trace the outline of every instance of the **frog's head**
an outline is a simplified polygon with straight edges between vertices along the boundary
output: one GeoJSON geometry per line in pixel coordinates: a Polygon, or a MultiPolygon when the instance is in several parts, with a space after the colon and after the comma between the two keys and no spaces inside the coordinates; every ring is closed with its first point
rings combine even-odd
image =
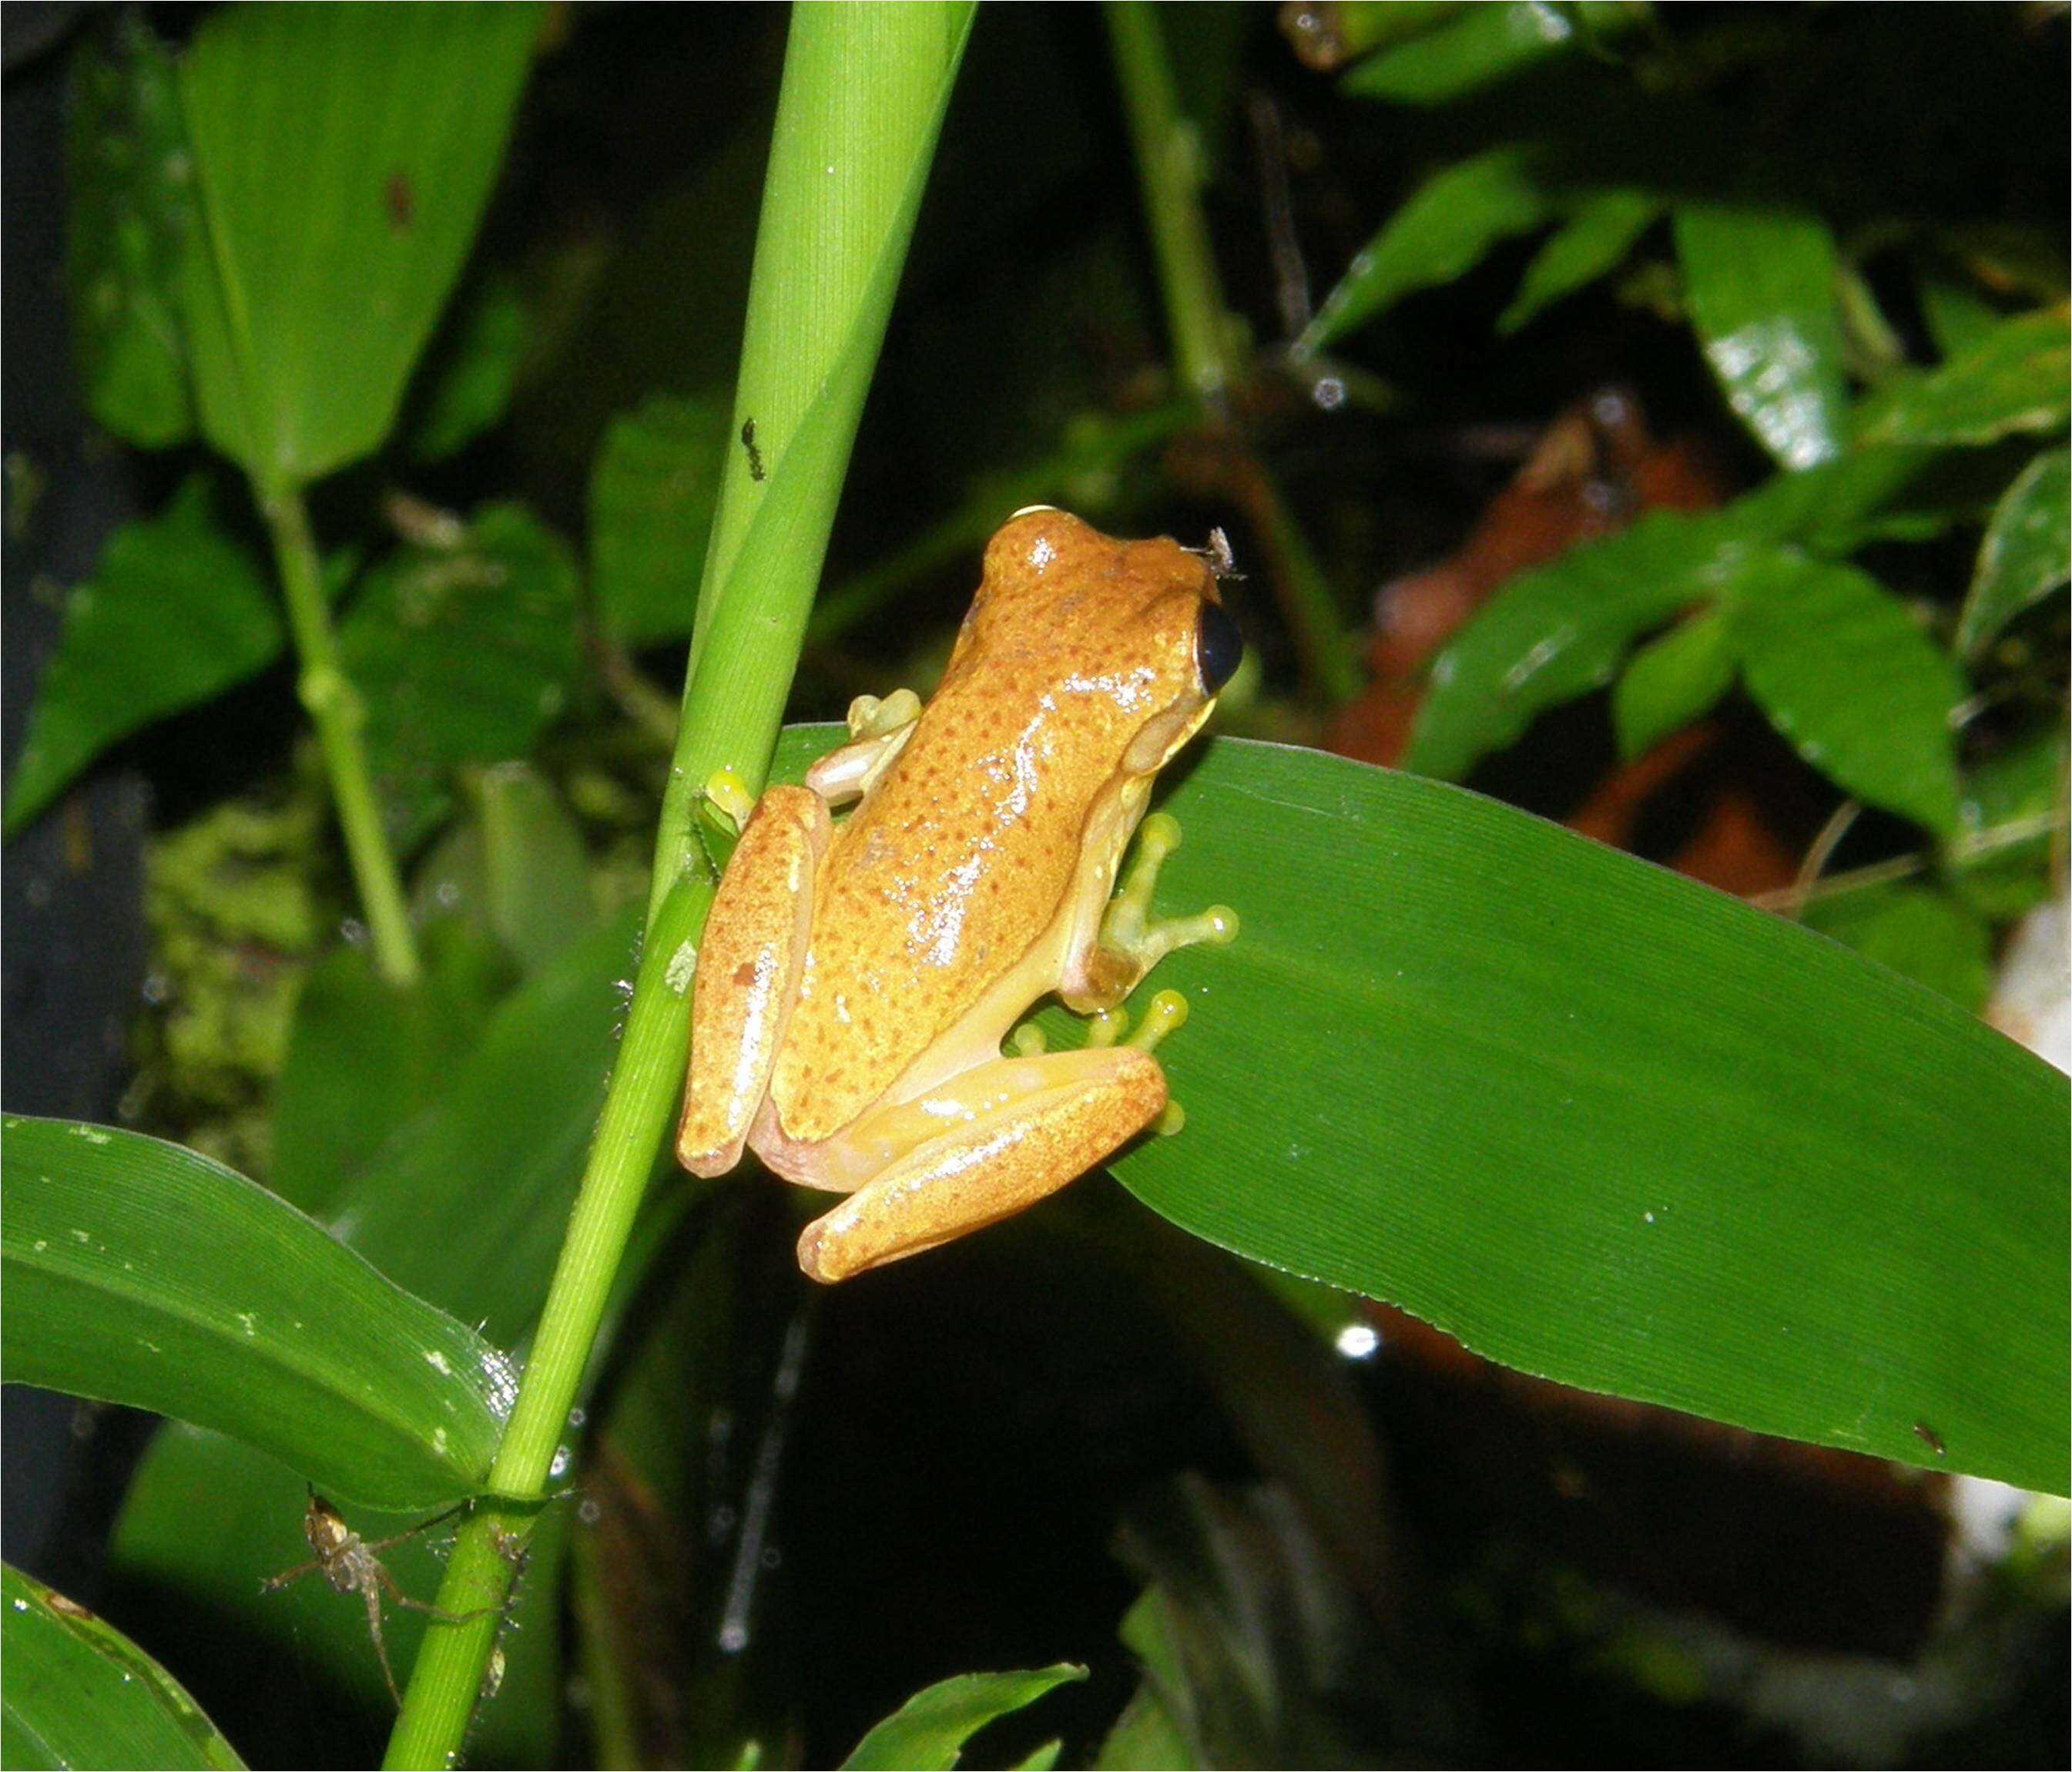
{"type": "Polygon", "coordinates": [[[983,582],[961,631],[944,681],[982,676],[1000,693],[1046,697],[1045,705],[1072,726],[1099,727],[1124,775],[1153,775],[1202,723],[1242,656],[1242,636],[1223,604],[1212,561],[1165,537],[1133,542],[1108,537],[1071,514],[1040,506],[1015,513],[986,548],[983,582]]]}

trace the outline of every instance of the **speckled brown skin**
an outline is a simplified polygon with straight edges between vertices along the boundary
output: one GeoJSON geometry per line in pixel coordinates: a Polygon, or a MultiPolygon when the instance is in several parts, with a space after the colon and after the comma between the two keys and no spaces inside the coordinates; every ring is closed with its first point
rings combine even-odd
{"type": "Polygon", "coordinates": [[[805,789],[774,790],[759,803],[717,896],[698,964],[681,1160],[701,1174],[732,1167],[744,1139],[777,1174],[813,1186],[869,1191],[808,1231],[824,1278],[912,1252],[1013,1211],[1098,1161],[1164,1105],[1163,1073],[1141,1052],[1001,1060],[999,1043],[1034,1001],[1054,991],[1077,1009],[1118,1002],[1142,976],[1142,964],[1100,947],[1100,920],[1155,775],[1210,712],[1195,655],[1202,604],[1219,597],[1204,561],[1170,541],[1115,541],[1063,512],[1042,510],[1013,518],[988,545],[983,581],[937,693],[911,726],[847,746],[816,767],[805,789]],[[874,765],[879,771],[846,821],[829,832],[825,801],[852,792],[874,765]]]}

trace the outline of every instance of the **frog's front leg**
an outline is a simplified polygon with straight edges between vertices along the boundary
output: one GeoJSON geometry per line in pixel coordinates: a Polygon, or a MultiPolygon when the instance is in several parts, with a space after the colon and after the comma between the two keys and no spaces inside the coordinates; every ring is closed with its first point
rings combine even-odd
{"type": "Polygon", "coordinates": [[[1161,1067],[1144,1050],[1125,1046],[999,1059],[979,1065],[913,1102],[873,1110],[815,1153],[822,1185],[857,1188],[841,1205],[806,1227],[797,1248],[800,1268],[813,1279],[828,1283],[928,1249],[1009,1216],[1069,1183],[1150,1123],[1166,1105],[1166,1087],[1161,1067]]]}
{"type": "Polygon", "coordinates": [[[1176,948],[1202,944],[1224,945],[1237,938],[1238,915],[1227,906],[1212,905],[1197,915],[1161,921],[1151,917],[1151,902],[1158,874],[1182,838],[1178,822],[1169,815],[1157,812],[1144,819],[1137,833],[1137,853],[1122,890],[1103,911],[1096,939],[1084,952],[1070,956],[1059,993],[1067,1006],[1078,1012],[1112,1007],[1126,997],[1158,961],[1176,948]]]}
{"type": "Polygon", "coordinates": [[[714,899],[696,968],[688,1081],[676,1151],[684,1166],[701,1177],[721,1174],[736,1165],[753,1118],[764,1100],[775,1061],[795,1003],[808,939],[817,871],[830,840],[832,823],[825,800],[807,787],[779,787],[767,791],[745,826],[714,899]]]}
{"type": "Polygon", "coordinates": [[[912,690],[900,689],[882,699],[866,695],[854,699],[846,718],[853,740],[821,758],[807,772],[806,784],[835,807],[861,796],[893,765],[916,727],[923,705],[912,690]]]}

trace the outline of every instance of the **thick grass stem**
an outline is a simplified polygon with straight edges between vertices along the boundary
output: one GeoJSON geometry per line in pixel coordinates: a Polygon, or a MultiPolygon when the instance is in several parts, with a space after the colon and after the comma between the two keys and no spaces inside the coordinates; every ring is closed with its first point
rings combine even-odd
{"type": "MultiPolygon", "coordinates": [[[[763,477],[730,454],[707,558],[678,736],[658,835],[644,952],[603,1112],[516,1402],[488,1482],[490,1497],[462,1528],[438,1599],[442,1611],[458,1616],[504,1605],[534,1516],[566,1467],[567,1420],[682,1083],[689,1022],[680,956],[701,935],[714,882],[691,824],[705,782],[723,765],[756,789],[767,774],[856,431],[972,12],[969,5],[801,7],[794,12],[758,239],[737,404],[757,425],[763,477]]],[[[457,1762],[495,1639],[495,1616],[429,1628],[386,1758],[389,1766],[442,1766],[457,1762]]]]}

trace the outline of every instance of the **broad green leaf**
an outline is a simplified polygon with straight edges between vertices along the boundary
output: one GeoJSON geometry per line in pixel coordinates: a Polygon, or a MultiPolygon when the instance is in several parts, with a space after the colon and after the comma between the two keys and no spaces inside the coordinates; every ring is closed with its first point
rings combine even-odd
{"type": "Polygon", "coordinates": [[[1416,104],[1441,105],[1480,89],[1597,38],[1614,35],[1646,20],[1650,7],[1620,0],[1581,0],[1578,4],[1557,5],[1545,0],[1493,0],[1493,3],[1477,5],[1404,43],[1371,56],[1350,71],[1341,84],[1346,93],[1416,104]]]}
{"type": "MultiPolygon", "coordinates": [[[[1951,1004],[1803,929],[1503,806],[1443,784],[1287,748],[1217,740],[1170,797],[1186,836],[1158,894],[1175,911],[1223,899],[1243,919],[1235,944],[1173,955],[1151,981],[1190,997],[1193,1018],[1159,1050],[1186,1128],[1138,1145],[1114,1166],[1133,1192],[1182,1227],[1255,1259],[1400,1305],[1491,1359],[1560,1382],[1679,1408],[1767,1432],[2065,1492],[2066,1473],[2067,1081],[1951,1004]],[[1916,1423],[1947,1449],[1938,1461],[1916,1423]]],[[[1072,1018],[1047,1011],[1054,1045],[1070,1042],[1072,1018]]]]}
{"type": "Polygon", "coordinates": [[[319,960],[303,981],[272,1104],[273,1150],[266,1178],[274,1191],[302,1211],[320,1215],[330,1211],[341,1190],[388,1137],[441,1093],[467,1053],[508,977],[508,966],[491,944],[458,919],[445,919],[425,930],[423,976],[415,987],[397,988],[381,978],[368,948],[343,947],[319,960]]]}
{"type": "Polygon", "coordinates": [[[589,498],[591,587],[598,624],[611,637],[635,646],[683,637],[689,633],[726,448],[747,448],[732,431],[726,405],[717,398],[686,400],[658,396],[611,422],[591,476],[589,498]]]}
{"type": "Polygon", "coordinates": [[[2072,343],[2065,310],[2036,310],[2004,320],[1970,347],[1925,375],[1893,377],[1864,407],[1860,430],[1865,442],[1975,446],[2009,434],[2062,431],[2072,411],[2072,343]]]}
{"type": "Polygon", "coordinates": [[[182,256],[194,216],[191,171],[179,105],[173,59],[153,34],[141,10],[123,9],[105,17],[105,27],[74,59],[67,135],[67,289],[73,352],[85,404],[97,421],[132,443],[154,448],[179,443],[191,434],[193,417],[178,282],[182,256]]]}
{"type": "Polygon", "coordinates": [[[1919,475],[1930,458],[1912,450],[1860,450],[1797,475],[1781,475],[1720,511],[1696,514],[1651,512],[1625,532],[1575,549],[1545,565],[1515,576],[1469,623],[1435,663],[1405,766],[1422,773],[1457,777],[1483,754],[1511,742],[1539,713],[1609,683],[1633,639],[1692,604],[1708,601],[1745,557],[1799,539],[1813,552],[1844,551],[1860,545],[1875,516],[1919,475]]]}
{"type": "Polygon", "coordinates": [[[1726,623],[1716,611],[1708,610],[1689,619],[1632,656],[1618,682],[1612,699],[1613,718],[1622,755],[1630,760],[1708,710],[1733,685],[1736,660],[1726,623]]]}
{"type": "Polygon", "coordinates": [[[552,783],[527,763],[513,762],[479,771],[467,783],[471,812],[438,844],[418,870],[413,894],[421,916],[458,916],[498,943],[528,975],[552,961],[596,923],[598,913],[583,834],[552,783]]]}
{"type": "Polygon", "coordinates": [[[1418,189],[1353,261],[1293,347],[1298,356],[1311,355],[1383,312],[1409,294],[1449,282],[1467,273],[1503,239],[1531,232],[1548,219],[1552,203],[1528,148],[1509,146],[1494,149],[1449,167],[1418,189]]]}
{"type": "Polygon", "coordinates": [[[1041,1670],[956,1675],[926,1688],[868,1732],[843,1764],[845,1772],[944,1772],[957,1766],[964,1742],[986,1723],[1026,1707],[1059,1685],[1087,1678],[1085,1667],[1062,1663],[1041,1670]]]}
{"type": "Polygon", "coordinates": [[[1654,193],[1632,188],[1615,188],[1585,195],[1575,206],[1568,217],[1539,250],[1522,278],[1517,293],[1497,323],[1499,333],[1512,334],[1549,306],[1605,276],[1618,265],[1663,210],[1663,200],[1654,193]]]}
{"type": "Polygon", "coordinates": [[[508,276],[491,272],[464,282],[458,298],[434,336],[410,397],[405,424],[405,444],[411,458],[421,462],[439,461],[457,452],[497,422],[508,405],[528,340],[525,305],[508,276]]]}
{"type": "Polygon", "coordinates": [[[1734,569],[1726,583],[1729,627],[1749,694],[1807,762],[1852,794],[1947,835],[1956,824],[1958,795],[1951,715],[1963,692],[1963,677],[1891,593],[1858,568],[1780,553],[1752,557],[1734,569]]]}
{"type": "Polygon", "coordinates": [[[1708,361],[1730,405],[1771,455],[1787,470],[1803,470],[1840,453],[1847,422],[1844,342],[1836,299],[1838,272],[1836,244],[1825,224],[1809,215],[1770,208],[1685,203],[1675,212],[1675,236],[1688,305],[1708,361]]]}
{"type": "Polygon", "coordinates": [[[185,261],[184,299],[203,429],[268,495],[309,481],[376,450],[391,431],[405,386],[465,259],[497,171],[539,20],[531,6],[324,6],[224,9],[205,18],[182,58],[179,85],[202,217],[185,261]]]}
{"type": "Polygon", "coordinates": [[[1983,1010],[1992,989],[1992,931],[1984,919],[1954,895],[1920,884],[1906,883],[1815,898],[1805,909],[1806,923],[1894,971],[1947,997],[1973,1014],[1983,1010]]]}
{"type": "MultiPolygon", "coordinates": [[[[1190,997],[1193,1017],[1157,1053],[1186,1120],[1178,1136],[1146,1140],[1111,1166],[1133,1193],[1182,1227],[1252,1259],[1402,1306],[1492,1359],[1568,1384],[1655,1403],[1770,1433],[2065,1493],[2069,1096],[2064,1076],[1946,1001],[1799,927],[1474,793],[1289,746],[1215,739],[1166,800],[1186,838],[1159,886],[1161,912],[1227,901],[1242,919],[1235,944],[1173,954],[1148,982],[1190,997]],[[1942,1459],[1913,1431],[1918,1420],[1944,1440],[1942,1459]]],[[[795,780],[845,734],[827,725],[787,730],[771,779],[795,780]]],[[[1039,1018],[1055,1049],[1078,1042],[1084,1024],[1054,1008],[1039,1018]]]]}
{"type": "Polygon", "coordinates": [[[1995,510],[1979,554],[1973,581],[1958,625],[1955,642],[1959,651],[1973,655],[1984,648],[2006,624],[2072,577],[2072,450],[2058,447],[2040,454],[2011,486],[1995,510]]]}
{"type": "Polygon", "coordinates": [[[486,1474],[516,1383],[508,1361],[477,1334],[393,1283],[298,1211],[249,1181],[183,1148],[121,1131],[74,1123],[9,1116],[3,1129],[9,1199],[0,1237],[5,1256],[5,1367],[6,1379],[152,1409],[225,1431],[283,1460],[338,1494],[391,1507],[428,1507],[471,1492],[486,1474]]]}
{"type": "Polygon", "coordinates": [[[451,546],[406,546],[376,565],[338,631],[342,663],[366,705],[366,744],[393,837],[408,848],[451,811],[454,772],[463,767],[524,757],[564,709],[581,670],[576,569],[563,544],[520,506],[485,507],[451,546]]]}
{"type": "Polygon", "coordinates": [[[156,720],[207,700],[264,668],[280,652],[284,635],[276,604],[257,564],[223,528],[208,477],[198,474],[184,483],[163,514],[118,529],[105,547],[92,580],[72,590],[67,605],[64,634],[43,677],[7,794],[6,829],[15,832],[39,814],[101,751],[156,720]]]}
{"type": "Polygon", "coordinates": [[[76,1602],[7,1565],[0,1573],[0,1648],[3,1648],[7,1675],[0,1700],[0,1763],[10,1768],[135,1766],[237,1769],[244,1763],[192,1698],[166,1671],[121,1633],[76,1602]]]}

